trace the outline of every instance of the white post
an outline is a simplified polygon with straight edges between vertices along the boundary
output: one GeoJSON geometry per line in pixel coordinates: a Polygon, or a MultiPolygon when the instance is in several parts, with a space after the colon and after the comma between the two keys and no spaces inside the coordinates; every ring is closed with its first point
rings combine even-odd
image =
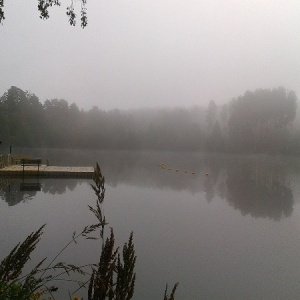
{"type": "Polygon", "coordinates": [[[10,166],[12,165],[12,155],[10,154],[8,154],[7,165],[10,166]]]}

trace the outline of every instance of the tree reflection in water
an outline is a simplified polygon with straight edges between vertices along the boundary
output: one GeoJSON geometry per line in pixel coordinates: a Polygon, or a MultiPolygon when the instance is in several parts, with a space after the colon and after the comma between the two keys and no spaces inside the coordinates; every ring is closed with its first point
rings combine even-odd
{"type": "Polygon", "coordinates": [[[7,180],[7,182],[6,183],[2,182],[0,189],[0,196],[9,206],[13,206],[19,204],[17,203],[25,202],[30,200],[36,195],[37,191],[21,191],[20,188],[20,181],[12,180],[7,180]]]}
{"type": "MultiPolygon", "coordinates": [[[[240,211],[244,215],[249,215],[256,218],[267,218],[278,221],[283,217],[289,217],[293,210],[293,193],[287,181],[287,176],[291,171],[291,167],[298,166],[294,159],[291,164],[282,158],[265,156],[249,156],[191,153],[193,154],[161,152],[120,152],[109,154],[105,152],[94,153],[91,157],[98,156],[103,160],[103,170],[106,175],[107,185],[116,187],[120,184],[131,186],[178,191],[187,191],[193,194],[204,192],[206,201],[210,202],[218,198],[226,200],[231,206],[240,211]],[[164,170],[158,166],[161,162],[167,166],[164,170]],[[174,171],[179,168],[179,172],[174,171]],[[189,170],[186,174],[184,170],[189,170]]],[[[37,191],[20,191],[20,183],[22,179],[11,181],[1,178],[0,187],[0,197],[11,206],[31,199],[36,195],[37,191]]],[[[84,179],[40,179],[41,185],[41,192],[53,194],[63,194],[68,190],[73,190],[79,184],[87,181],[84,179]]],[[[293,171],[300,174],[300,164],[299,169],[293,171]]]]}
{"type": "Polygon", "coordinates": [[[38,192],[48,193],[52,195],[58,194],[60,195],[64,194],[67,190],[71,191],[75,189],[77,185],[88,180],[84,179],[60,179],[62,178],[50,179],[51,178],[43,179],[33,178],[27,179],[15,178],[11,179],[7,178],[2,178],[0,181],[0,196],[9,206],[13,206],[18,204],[22,202],[26,202],[32,199],[36,196],[38,192]],[[33,186],[39,187],[39,189],[34,189],[33,186]],[[29,188],[25,189],[28,184],[29,188]]]}
{"type": "Polygon", "coordinates": [[[235,165],[231,165],[227,170],[226,191],[226,196],[228,203],[236,209],[240,210],[243,215],[250,215],[256,218],[268,218],[275,221],[279,221],[283,216],[287,217],[291,216],[293,209],[293,194],[291,189],[286,185],[286,175],[284,170],[280,166],[276,166],[269,164],[260,164],[236,163],[235,165]]]}

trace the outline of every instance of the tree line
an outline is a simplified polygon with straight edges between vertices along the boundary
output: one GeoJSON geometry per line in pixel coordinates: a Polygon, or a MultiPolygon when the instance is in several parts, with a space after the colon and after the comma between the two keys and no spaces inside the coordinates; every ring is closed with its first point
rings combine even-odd
{"type": "Polygon", "coordinates": [[[75,103],[69,104],[65,99],[51,99],[42,103],[36,95],[13,86],[0,97],[0,139],[3,144],[19,147],[79,148],[100,149],[145,150],[196,151],[231,152],[268,153],[300,153],[300,130],[292,124],[296,116],[297,98],[294,92],[279,88],[271,90],[257,90],[253,92],[248,91],[243,95],[219,107],[212,99],[207,108],[199,106],[188,108],[121,110],[114,109],[109,111],[101,110],[96,106],[87,111],[80,109],[75,103]]]}
{"type": "Polygon", "coordinates": [[[216,104],[211,100],[208,107],[206,116],[208,128],[207,145],[210,150],[223,149],[230,152],[247,153],[292,153],[299,152],[299,128],[293,126],[293,121],[295,120],[297,107],[297,99],[296,94],[292,91],[287,91],[281,87],[279,88],[270,90],[266,89],[259,89],[253,92],[247,91],[244,95],[234,99],[230,102],[218,108],[216,104]]]}

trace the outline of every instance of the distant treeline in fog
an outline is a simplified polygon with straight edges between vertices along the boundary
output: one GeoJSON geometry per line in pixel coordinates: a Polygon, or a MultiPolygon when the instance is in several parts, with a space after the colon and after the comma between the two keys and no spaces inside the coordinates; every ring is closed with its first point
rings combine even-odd
{"type": "Polygon", "coordinates": [[[46,100],[43,105],[36,95],[12,86],[0,99],[0,139],[4,145],[11,145],[19,147],[35,147],[109,149],[196,151],[258,153],[300,153],[300,127],[293,124],[296,116],[297,98],[294,92],[279,88],[271,90],[261,89],[251,92],[247,91],[244,95],[232,100],[227,104],[218,107],[212,99],[207,107],[177,108],[161,109],[115,110],[105,111],[95,107],[87,111],[80,110],[75,103],[69,104],[66,100],[60,99],[46,100]]]}

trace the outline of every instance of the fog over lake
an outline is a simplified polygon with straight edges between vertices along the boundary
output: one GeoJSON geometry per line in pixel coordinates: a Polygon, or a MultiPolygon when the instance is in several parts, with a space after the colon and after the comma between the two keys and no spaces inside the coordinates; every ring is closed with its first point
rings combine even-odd
{"type": "MultiPolygon", "coordinates": [[[[104,235],[109,236],[109,226],[114,229],[116,245],[122,247],[132,232],[137,258],[134,300],[163,299],[166,283],[170,289],[179,281],[175,296],[177,300],[217,299],[234,300],[300,299],[300,200],[300,116],[297,103],[300,92],[300,0],[229,1],[139,0],[106,1],[74,0],[0,0],[0,168],[16,161],[16,155],[26,155],[28,164],[42,161],[53,166],[95,166],[98,161],[105,178],[106,190],[103,211],[109,224],[104,235]]],[[[48,263],[72,238],[72,234],[97,221],[87,206],[95,206],[96,196],[91,186],[94,180],[81,178],[7,177],[0,177],[0,261],[20,242],[46,223],[42,239],[24,272],[28,271],[46,256],[48,263]]],[[[97,263],[101,252],[101,241],[81,240],[59,256],[58,260],[78,265],[97,263]]],[[[77,287],[73,281],[58,282],[57,300],[65,300],[77,287]]],[[[5,280],[0,277],[0,293],[4,293],[5,280]]],[[[87,291],[73,293],[86,300],[87,291]]],[[[77,276],[71,277],[84,282],[88,278],[77,276]]]]}
{"type": "MultiPolygon", "coordinates": [[[[52,150],[30,150],[34,156],[48,159],[52,165],[94,165],[98,160],[106,179],[106,193],[103,209],[109,225],[114,228],[117,245],[122,246],[133,230],[137,259],[137,278],[134,299],[162,299],[166,282],[170,286],[179,281],[176,298],[185,300],[200,299],[296,299],[300,293],[298,281],[300,274],[299,252],[300,220],[299,194],[300,159],[294,157],[258,155],[225,155],[177,152],[151,152],[52,150]]],[[[0,225],[3,229],[0,236],[2,246],[0,250],[1,259],[20,241],[43,224],[47,223],[44,234],[30,265],[47,256],[50,260],[70,240],[74,230],[80,231],[85,225],[92,224],[96,221],[87,206],[94,205],[96,199],[89,179],[1,178],[0,205],[1,212],[0,225]],[[41,191],[19,191],[23,182],[41,183],[41,191]]],[[[98,261],[100,245],[97,241],[81,241],[59,258],[70,263],[81,264],[98,261]]],[[[19,153],[26,153],[29,149],[14,149],[19,153]]]]}
{"type": "Polygon", "coordinates": [[[47,21],[40,20],[36,1],[11,0],[4,3],[5,20],[0,28],[1,45],[0,56],[1,73],[0,96],[11,86],[15,85],[38,95],[43,102],[48,99],[64,99],[71,103],[75,102],[81,108],[87,110],[97,105],[101,110],[128,109],[147,107],[165,107],[202,105],[206,106],[211,98],[219,104],[227,103],[232,97],[237,97],[246,91],[261,88],[273,89],[282,86],[299,94],[300,62],[299,54],[300,50],[299,30],[300,26],[300,6],[297,0],[284,1],[280,0],[248,1],[151,0],[87,1],[88,26],[84,29],[80,29],[80,1],[74,2],[74,8],[77,15],[77,23],[75,27],[69,25],[66,11],[71,1],[61,1],[61,7],[50,7],[49,12],[50,17],[47,21]]]}

